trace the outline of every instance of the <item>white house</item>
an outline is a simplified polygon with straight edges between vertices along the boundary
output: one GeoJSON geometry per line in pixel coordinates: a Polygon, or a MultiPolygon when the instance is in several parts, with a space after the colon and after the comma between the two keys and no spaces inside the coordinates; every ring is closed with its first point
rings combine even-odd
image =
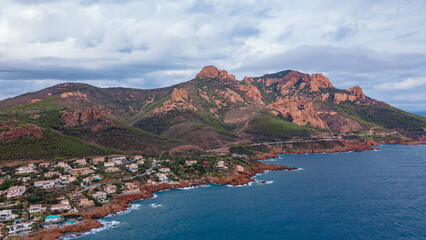
{"type": "Polygon", "coordinates": [[[0,212],[0,221],[8,221],[12,219],[14,219],[14,215],[12,214],[12,210],[3,210],[1,211],[0,212]]]}
{"type": "Polygon", "coordinates": [[[14,186],[10,187],[7,191],[7,198],[9,198],[21,196],[26,192],[26,187],[24,186],[14,186]]]}
{"type": "Polygon", "coordinates": [[[50,188],[56,187],[55,186],[55,181],[53,180],[46,180],[44,181],[38,181],[34,182],[34,187],[41,187],[45,189],[50,188]]]}

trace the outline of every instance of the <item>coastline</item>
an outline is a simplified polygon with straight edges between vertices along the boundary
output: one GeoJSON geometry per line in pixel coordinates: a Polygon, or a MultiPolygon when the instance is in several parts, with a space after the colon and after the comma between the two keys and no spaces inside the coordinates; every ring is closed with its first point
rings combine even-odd
{"type": "Polygon", "coordinates": [[[257,163],[250,167],[247,172],[235,172],[231,175],[224,178],[212,177],[189,181],[182,181],[177,184],[171,184],[165,183],[157,185],[142,186],[139,191],[134,193],[120,194],[114,197],[109,203],[97,208],[80,213],[84,220],[83,223],[56,229],[42,231],[25,236],[21,239],[38,240],[38,239],[49,240],[57,239],[67,234],[74,234],[78,236],[93,229],[104,227],[99,221],[101,218],[124,211],[131,207],[130,203],[134,201],[151,198],[154,197],[154,193],[166,190],[193,187],[208,183],[224,185],[230,184],[230,185],[235,186],[244,185],[256,181],[252,178],[258,173],[262,173],[266,171],[289,170],[296,170],[299,168],[263,163],[257,163]]]}
{"type": "MultiPolygon", "coordinates": [[[[139,192],[122,194],[116,195],[109,203],[91,210],[80,213],[84,220],[83,223],[55,229],[42,231],[25,236],[21,239],[37,240],[35,239],[52,240],[57,239],[68,234],[73,234],[79,236],[94,229],[103,227],[103,224],[98,220],[104,217],[124,211],[131,207],[131,202],[154,197],[154,193],[166,190],[193,187],[208,183],[224,185],[238,186],[248,184],[255,181],[252,177],[259,173],[267,171],[288,170],[297,170],[298,168],[260,162],[247,169],[247,172],[235,172],[231,175],[224,177],[210,177],[196,180],[186,181],[182,180],[179,184],[172,184],[166,183],[155,185],[141,186],[139,192]]],[[[426,142],[420,141],[406,141],[402,142],[388,141],[377,142],[371,139],[363,142],[355,141],[347,145],[330,148],[312,148],[313,146],[306,148],[302,148],[287,150],[280,148],[273,148],[270,152],[258,154],[255,158],[258,160],[263,160],[271,158],[277,158],[279,154],[295,154],[318,153],[331,153],[357,151],[374,150],[378,150],[373,146],[378,146],[381,144],[420,145],[425,145],[426,142]]]]}

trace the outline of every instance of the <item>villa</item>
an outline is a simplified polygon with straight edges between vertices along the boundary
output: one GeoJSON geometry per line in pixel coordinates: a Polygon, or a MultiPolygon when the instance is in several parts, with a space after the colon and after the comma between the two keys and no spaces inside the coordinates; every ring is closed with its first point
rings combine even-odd
{"type": "Polygon", "coordinates": [[[128,168],[130,172],[137,172],[138,168],[138,165],[136,164],[131,164],[126,167],[128,168]]]}
{"type": "Polygon", "coordinates": [[[71,175],[87,175],[93,173],[94,173],[94,171],[88,167],[82,167],[84,168],[80,168],[72,169],[71,171],[71,175]]]}
{"type": "Polygon", "coordinates": [[[101,191],[99,192],[98,192],[94,194],[92,194],[92,197],[96,199],[101,202],[105,201],[107,197],[107,196],[106,192],[101,191]]]}
{"type": "Polygon", "coordinates": [[[225,166],[225,162],[222,160],[218,162],[216,166],[220,168],[228,168],[225,166]]]}
{"type": "Polygon", "coordinates": [[[236,168],[238,172],[244,172],[245,170],[245,168],[240,165],[237,165],[236,168]]]}
{"type": "Polygon", "coordinates": [[[62,203],[51,205],[51,206],[50,210],[53,211],[63,211],[70,210],[71,208],[71,206],[68,200],[69,199],[65,199],[60,202],[62,203]]]}
{"type": "Polygon", "coordinates": [[[0,211],[0,221],[8,221],[15,218],[13,214],[12,215],[12,210],[4,210],[0,211]]]}
{"type": "Polygon", "coordinates": [[[90,200],[86,198],[84,198],[80,200],[80,202],[79,206],[82,207],[91,207],[95,205],[93,200],[90,200]]]}
{"type": "Polygon", "coordinates": [[[160,168],[159,170],[162,172],[170,172],[170,168],[160,168]]]}
{"type": "Polygon", "coordinates": [[[26,187],[24,186],[14,186],[10,187],[7,191],[7,198],[18,197],[23,195],[26,191],[26,187]]]}
{"type": "Polygon", "coordinates": [[[54,224],[61,223],[63,220],[60,215],[48,215],[50,216],[46,216],[45,219],[45,224],[54,224]]]}
{"type": "Polygon", "coordinates": [[[133,158],[136,160],[143,160],[144,159],[143,156],[139,155],[137,155],[133,158]]]}
{"type": "Polygon", "coordinates": [[[129,183],[125,183],[125,186],[128,191],[128,192],[132,192],[139,191],[139,189],[138,185],[135,184],[131,182],[127,182],[129,183]]]}
{"type": "Polygon", "coordinates": [[[34,187],[41,187],[45,189],[51,188],[55,187],[55,181],[53,180],[47,180],[43,181],[38,181],[34,182],[34,187]]]}
{"type": "Polygon", "coordinates": [[[199,162],[196,160],[186,160],[185,163],[185,165],[187,165],[191,166],[196,164],[199,162]]]}
{"type": "Polygon", "coordinates": [[[56,175],[57,176],[61,176],[61,173],[60,173],[56,171],[50,171],[44,174],[44,176],[48,178],[51,178],[56,175]]]}
{"type": "Polygon", "coordinates": [[[96,157],[98,158],[93,158],[92,161],[92,163],[97,164],[105,161],[105,158],[103,157],[96,157]]]}
{"type": "Polygon", "coordinates": [[[79,159],[74,162],[80,165],[86,165],[87,163],[86,159],[79,159]]]}
{"type": "Polygon", "coordinates": [[[113,162],[108,162],[104,163],[104,166],[107,167],[111,167],[115,166],[115,163],[113,162]]]}
{"type": "Polygon", "coordinates": [[[7,227],[9,230],[9,235],[15,235],[24,232],[31,231],[32,229],[33,222],[24,222],[16,224],[15,224],[11,226],[7,226],[7,227]]]}
{"type": "Polygon", "coordinates": [[[109,184],[105,186],[104,189],[108,194],[112,194],[116,192],[117,188],[115,185],[109,184]]]}
{"type": "Polygon", "coordinates": [[[105,170],[106,173],[118,172],[119,170],[119,168],[115,167],[110,167],[106,169],[105,170]]]}
{"type": "Polygon", "coordinates": [[[29,209],[29,213],[33,214],[35,213],[42,212],[43,210],[43,208],[41,204],[36,204],[34,205],[30,205],[29,209]]]}
{"type": "Polygon", "coordinates": [[[36,171],[36,166],[35,168],[34,164],[30,164],[27,166],[23,166],[16,169],[15,172],[17,174],[24,174],[35,173],[36,171]]]}

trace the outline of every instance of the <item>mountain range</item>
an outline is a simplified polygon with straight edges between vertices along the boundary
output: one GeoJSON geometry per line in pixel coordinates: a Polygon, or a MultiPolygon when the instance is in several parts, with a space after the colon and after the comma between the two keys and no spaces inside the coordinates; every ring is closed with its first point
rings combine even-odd
{"type": "Polygon", "coordinates": [[[236,80],[235,76],[213,66],[206,66],[192,80],[165,88],[152,89],[114,88],[100,88],[80,83],[63,83],[42,90],[0,101],[0,160],[57,158],[119,153],[136,153],[153,154],[193,151],[200,151],[251,143],[326,138],[336,136],[367,138],[371,136],[396,139],[404,138],[419,139],[425,137],[426,118],[400,110],[385,103],[366,96],[358,85],[348,89],[338,89],[333,86],[329,79],[321,74],[306,74],[292,70],[288,70],[256,77],[245,77],[241,80],[236,80]]]}

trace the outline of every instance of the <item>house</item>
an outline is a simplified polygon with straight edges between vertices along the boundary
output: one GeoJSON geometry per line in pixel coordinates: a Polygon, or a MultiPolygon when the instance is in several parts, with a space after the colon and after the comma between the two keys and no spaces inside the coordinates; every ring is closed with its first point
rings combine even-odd
{"type": "Polygon", "coordinates": [[[117,186],[110,184],[109,184],[105,186],[104,189],[108,194],[112,194],[116,192],[117,188],[117,186]]]}
{"type": "Polygon", "coordinates": [[[111,167],[115,166],[115,163],[113,162],[108,162],[104,163],[104,166],[107,167],[111,167]]]}
{"type": "Polygon", "coordinates": [[[43,181],[38,181],[34,182],[34,187],[41,187],[45,189],[51,188],[55,187],[55,181],[53,180],[47,180],[43,181]]]}
{"type": "Polygon", "coordinates": [[[93,173],[94,173],[94,171],[88,167],[82,167],[84,168],[80,168],[72,169],[71,171],[71,175],[87,175],[93,173]]]}
{"type": "Polygon", "coordinates": [[[131,182],[127,182],[129,183],[125,183],[125,186],[129,193],[130,192],[139,191],[139,186],[131,182]]]}
{"type": "Polygon", "coordinates": [[[51,178],[56,175],[57,176],[61,176],[61,173],[57,171],[50,171],[44,174],[44,176],[48,178],[51,178]]]}
{"type": "Polygon", "coordinates": [[[48,224],[54,224],[61,223],[63,220],[60,215],[48,215],[50,216],[46,216],[45,219],[45,223],[48,224]]]}
{"type": "Polygon", "coordinates": [[[43,208],[41,204],[36,204],[34,205],[30,205],[29,209],[28,210],[30,214],[39,213],[37,212],[42,212],[43,210],[43,208]]]}
{"type": "Polygon", "coordinates": [[[127,161],[126,157],[116,157],[111,159],[113,163],[114,162],[117,166],[118,165],[125,163],[127,161]]]}
{"type": "Polygon", "coordinates": [[[136,164],[131,164],[127,166],[127,167],[130,172],[137,172],[138,170],[138,165],[136,164]]]}
{"type": "Polygon", "coordinates": [[[15,218],[16,217],[12,214],[12,210],[4,210],[0,211],[0,221],[8,221],[15,218]]]}
{"type": "Polygon", "coordinates": [[[138,160],[136,164],[141,165],[145,164],[144,163],[144,160],[142,159],[143,160],[138,160]]]}
{"type": "Polygon", "coordinates": [[[5,179],[6,178],[1,178],[0,181],[0,185],[2,185],[4,183],[5,179]]]}
{"type": "Polygon", "coordinates": [[[144,159],[143,156],[139,155],[137,155],[133,158],[136,160],[143,160],[144,159]]]}
{"type": "Polygon", "coordinates": [[[79,206],[82,207],[91,207],[95,205],[93,200],[90,200],[86,198],[84,198],[80,200],[79,206]]]}
{"type": "Polygon", "coordinates": [[[225,162],[222,160],[218,162],[216,166],[220,168],[222,168],[226,169],[228,167],[225,166],[225,162]]]}
{"type": "Polygon", "coordinates": [[[74,162],[77,163],[79,165],[86,165],[87,163],[86,159],[79,159],[74,162]]]}
{"type": "Polygon", "coordinates": [[[9,235],[15,235],[23,232],[27,232],[32,230],[32,226],[34,222],[23,222],[21,223],[15,224],[11,226],[7,226],[7,227],[9,230],[9,235]]]}
{"type": "Polygon", "coordinates": [[[73,182],[77,180],[77,178],[73,176],[69,175],[65,175],[61,176],[57,179],[54,180],[57,182],[63,184],[68,184],[73,182]]]}
{"type": "Polygon", "coordinates": [[[23,195],[26,191],[26,187],[24,186],[14,186],[10,187],[7,191],[7,198],[18,197],[23,195]]]}
{"type": "Polygon", "coordinates": [[[118,167],[110,167],[104,170],[106,171],[104,172],[109,173],[116,172],[120,170],[118,167]]]}
{"type": "Polygon", "coordinates": [[[87,177],[83,179],[83,182],[88,183],[90,183],[94,180],[98,180],[102,179],[100,175],[93,175],[92,173],[92,176],[87,177]]]}
{"type": "Polygon", "coordinates": [[[170,172],[170,168],[160,168],[159,170],[162,172],[170,172]]]}
{"type": "Polygon", "coordinates": [[[158,173],[157,175],[158,179],[162,182],[167,182],[168,180],[168,178],[166,174],[162,173],[158,173]]]}
{"type": "Polygon", "coordinates": [[[29,181],[30,179],[31,181],[31,177],[21,177],[17,179],[19,180],[17,181],[21,181],[25,183],[29,181]]]}
{"type": "Polygon", "coordinates": [[[30,164],[27,166],[22,166],[16,169],[15,172],[17,174],[24,174],[35,173],[36,171],[36,166],[35,168],[34,164],[30,164]]]}
{"type": "Polygon", "coordinates": [[[70,210],[71,208],[71,206],[68,200],[69,199],[65,199],[60,202],[62,203],[51,205],[51,206],[50,210],[53,211],[58,211],[62,212],[63,211],[70,210]]]}
{"type": "Polygon", "coordinates": [[[50,165],[50,163],[46,162],[45,163],[41,163],[40,162],[39,167],[43,167],[48,168],[50,165]]]}
{"type": "Polygon", "coordinates": [[[107,196],[106,192],[101,191],[93,194],[92,193],[92,197],[96,199],[101,202],[105,201],[107,197],[107,196]]]}
{"type": "Polygon", "coordinates": [[[186,160],[185,163],[185,165],[191,166],[196,164],[199,162],[196,160],[186,160]]]}
{"type": "Polygon", "coordinates": [[[70,172],[72,169],[67,163],[63,162],[57,162],[59,163],[55,166],[58,167],[59,167],[63,168],[66,172],[70,172]]]}
{"type": "Polygon", "coordinates": [[[105,157],[96,157],[98,158],[93,158],[92,161],[92,163],[97,164],[105,161],[105,157]]]}
{"type": "Polygon", "coordinates": [[[245,168],[240,165],[237,165],[236,168],[238,172],[244,172],[245,170],[245,168]]]}

